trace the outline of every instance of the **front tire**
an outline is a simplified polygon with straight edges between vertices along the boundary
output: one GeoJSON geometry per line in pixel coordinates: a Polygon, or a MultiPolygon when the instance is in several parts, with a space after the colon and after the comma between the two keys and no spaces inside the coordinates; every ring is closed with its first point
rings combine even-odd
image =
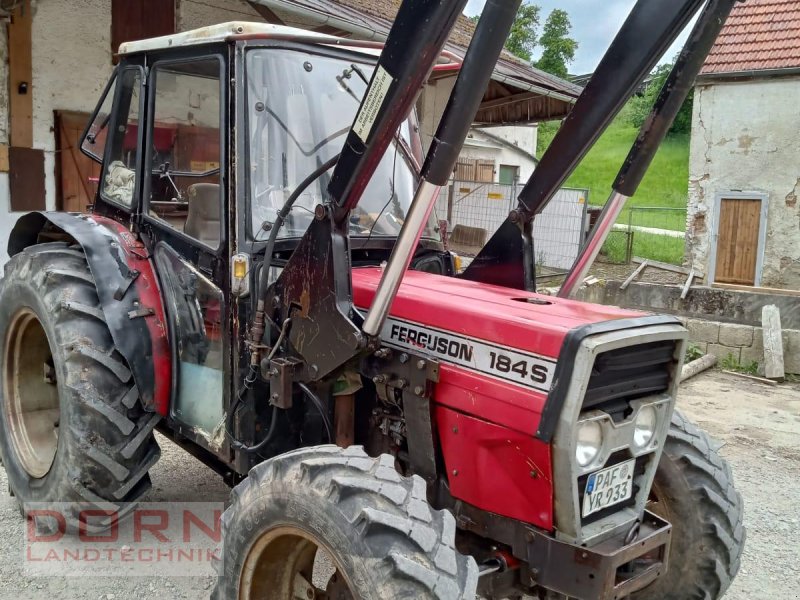
{"type": "Polygon", "coordinates": [[[713,600],[721,598],[737,574],[745,539],[742,498],[733,485],[732,473],[728,464],[715,450],[708,435],[692,424],[681,412],[675,411],[662,457],[655,477],[649,509],[672,524],[672,540],[667,573],[634,597],[638,600],[713,600]]]}
{"type": "Polygon", "coordinates": [[[478,575],[476,561],[455,551],[455,519],[449,512],[433,510],[427,503],[425,482],[419,477],[404,478],[394,469],[394,459],[387,455],[372,459],[359,447],[343,448],[324,446],[289,452],[252,468],[249,477],[233,490],[232,504],[223,515],[224,556],[221,564],[222,572],[212,597],[220,600],[245,599],[293,600],[297,594],[317,600],[366,600],[423,599],[452,600],[475,597],[478,575]],[[324,578],[319,575],[317,564],[328,565],[324,578]]]}
{"type": "MultiPolygon", "coordinates": [[[[60,242],[31,246],[13,257],[6,266],[5,277],[0,284],[0,363],[3,382],[0,388],[0,457],[7,472],[9,487],[24,514],[28,503],[72,503],[66,510],[67,525],[74,527],[78,511],[89,505],[123,514],[151,487],[148,472],[160,456],[152,431],[160,417],[143,411],[129,368],[115,347],[99,302],[94,280],[81,247],[60,242]]],[[[92,522],[90,529],[101,529],[104,525],[92,522]]]]}

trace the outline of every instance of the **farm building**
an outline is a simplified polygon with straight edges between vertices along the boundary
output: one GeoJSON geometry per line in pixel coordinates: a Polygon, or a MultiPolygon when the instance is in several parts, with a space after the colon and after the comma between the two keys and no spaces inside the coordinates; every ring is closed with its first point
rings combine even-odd
{"type": "MultiPolygon", "coordinates": [[[[236,20],[283,24],[329,34],[377,41],[385,39],[400,0],[215,0],[150,0],[141,3],[124,0],[0,0],[0,239],[5,240],[19,215],[32,210],[83,210],[93,199],[98,169],[77,147],[82,131],[113,70],[114,55],[122,41],[140,39],[236,20]]],[[[577,86],[538,71],[506,54],[499,62],[477,119],[481,125],[506,125],[565,117],[581,90],[577,86]]],[[[493,177],[526,176],[533,166],[530,148],[535,148],[535,129],[524,128],[530,138],[526,147],[502,128],[473,136],[485,142],[482,154],[471,159],[493,160],[493,177]]],[[[430,141],[456,75],[450,71],[434,74],[418,105],[423,141],[430,141]]],[[[467,18],[459,20],[447,49],[462,57],[474,26],[467,18]]],[[[4,242],[0,244],[0,265],[7,259],[4,242]]]]}
{"type": "Polygon", "coordinates": [[[767,287],[800,290],[800,158],[798,154],[800,75],[800,4],[795,0],[749,0],[737,6],[705,65],[696,87],[691,147],[687,253],[691,265],[704,271],[709,283],[767,287]]]}

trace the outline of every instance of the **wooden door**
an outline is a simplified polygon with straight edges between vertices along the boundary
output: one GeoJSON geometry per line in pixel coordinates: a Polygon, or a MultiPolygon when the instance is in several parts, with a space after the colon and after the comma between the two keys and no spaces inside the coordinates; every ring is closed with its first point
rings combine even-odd
{"type": "Polygon", "coordinates": [[[80,149],[80,139],[91,115],[79,113],[56,111],[57,164],[59,176],[58,203],[59,209],[70,212],[85,212],[88,205],[94,202],[98,179],[100,175],[100,165],[82,153],[80,149]]]}
{"type": "Polygon", "coordinates": [[[456,166],[455,173],[455,179],[459,181],[478,182],[486,182],[490,183],[494,181],[494,162],[492,161],[477,159],[460,159],[456,166]]]}
{"type": "Polygon", "coordinates": [[[759,245],[759,235],[761,223],[761,210],[762,204],[760,199],[738,198],[722,198],[720,202],[719,224],[717,245],[715,282],[744,285],[755,285],[759,245]]]}

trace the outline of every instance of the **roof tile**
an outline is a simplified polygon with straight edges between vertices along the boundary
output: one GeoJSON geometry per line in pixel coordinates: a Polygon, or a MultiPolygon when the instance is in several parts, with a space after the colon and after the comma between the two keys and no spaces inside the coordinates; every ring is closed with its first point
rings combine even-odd
{"type": "Polygon", "coordinates": [[[701,74],[733,73],[747,71],[757,71],[796,68],[800,67],[800,0],[748,0],[743,3],[737,4],[709,56],[701,74]]]}

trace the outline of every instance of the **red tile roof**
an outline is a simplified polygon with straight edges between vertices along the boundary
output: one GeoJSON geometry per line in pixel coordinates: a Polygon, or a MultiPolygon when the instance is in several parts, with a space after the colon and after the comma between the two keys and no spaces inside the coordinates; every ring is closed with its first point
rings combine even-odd
{"type": "Polygon", "coordinates": [[[800,0],[746,0],[746,2],[737,4],[702,70],[702,74],[733,73],[747,71],[777,70],[800,67],[800,0]]]}

